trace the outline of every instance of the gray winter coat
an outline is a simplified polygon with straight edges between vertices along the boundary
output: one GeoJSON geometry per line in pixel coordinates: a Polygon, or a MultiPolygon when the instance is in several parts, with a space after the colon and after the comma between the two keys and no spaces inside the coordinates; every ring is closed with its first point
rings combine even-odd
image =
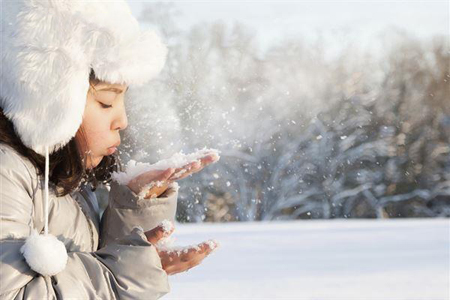
{"type": "Polygon", "coordinates": [[[145,199],[140,200],[128,187],[113,182],[109,195],[109,203],[100,221],[97,199],[94,193],[86,186],[64,197],[56,197],[50,190],[49,203],[49,231],[65,244],[68,254],[68,260],[65,270],[54,276],[42,276],[30,269],[19,250],[33,227],[43,233],[44,223],[44,177],[38,178],[36,170],[32,163],[8,145],[0,143],[0,299],[157,299],[169,292],[168,276],[162,268],[160,259],[154,246],[147,241],[143,232],[153,228],[164,219],[174,220],[177,202],[178,190],[172,185],[163,197],[151,200],[145,199]]]}

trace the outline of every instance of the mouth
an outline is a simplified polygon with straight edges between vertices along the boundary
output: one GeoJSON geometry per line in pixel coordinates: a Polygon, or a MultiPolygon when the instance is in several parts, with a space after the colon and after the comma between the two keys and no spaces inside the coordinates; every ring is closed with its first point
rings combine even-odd
{"type": "Polygon", "coordinates": [[[116,148],[120,145],[121,141],[120,140],[114,144],[110,147],[108,148],[116,147],[116,148]]]}
{"type": "Polygon", "coordinates": [[[114,147],[109,147],[107,151],[108,151],[108,155],[113,154],[117,149],[117,148],[113,146],[114,147]]]}
{"type": "Polygon", "coordinates": [[[115,152],[116,150],[117,152],[117,147],[120,145],[120,141],[119,141],[107,149],[108,153],[108,155],[109,155],[115,152]]]}

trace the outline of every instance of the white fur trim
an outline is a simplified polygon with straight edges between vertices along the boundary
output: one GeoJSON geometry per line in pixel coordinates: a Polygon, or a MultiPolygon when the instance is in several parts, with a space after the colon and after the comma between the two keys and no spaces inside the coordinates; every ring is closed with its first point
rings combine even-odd
{"type": "Polygon", "coordinates": [[[167,48],[153,31],[141,31],[125,0],[106,1],[92,0],[81,1],[65,0],[23,0],[1,1],[2,10],[1,27],[0,104],[5,114],[13,123],[24,144],[43,156],[47,145],[51,153],[65,145],[75,134],[81,124],[89,83],[89,72],[92,67],[98,78],[106,82],[134,85],[141,85],[155,77],[163,68],[167,53],[167,48]]]}
{"type": "Polygon", "coordinates": [[[43,234],[39,235],[37,231],[33,229],[29,237],[27,238],[25,243],[20,250],[23,254],[29,266],[36,272],[46,276],[52,276],[64,270],[68,257],[65,245],[54,236],[50,234],[45,235],[43,234]]]}

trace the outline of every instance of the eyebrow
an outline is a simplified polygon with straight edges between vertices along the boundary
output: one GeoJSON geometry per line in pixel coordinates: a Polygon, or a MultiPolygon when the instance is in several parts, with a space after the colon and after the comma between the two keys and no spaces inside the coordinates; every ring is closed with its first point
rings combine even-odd
{"type": "MultiPolygon", "coordinates": [[[[122,93],[123,91],[123,90],[116,88],[110,87],[108,88],[100,89],[100,91],[112,91],[118,93],[122,93]]],[[[129,88],[129,86],[128,86],[125,91],[126,92],[129,88]]]]}

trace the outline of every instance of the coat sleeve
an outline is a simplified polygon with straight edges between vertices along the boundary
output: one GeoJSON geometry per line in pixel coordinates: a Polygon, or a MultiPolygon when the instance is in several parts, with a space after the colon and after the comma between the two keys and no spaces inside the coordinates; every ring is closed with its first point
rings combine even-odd
{"type": "Polygon", "coordinates": [[[153,299],[157,299],[169,292],[169,288],[167,275],[161,266],[161,262],[155,247],[147,241],[142,229],[138,227],[134,228],[126,235],[93,252],[69,252],[67,265],[63,271],[52,277],[39,275],[29,267],[20,251],[33,226],[33,197],[32,178],[29,171],[17,154],[0,149],[0,235],[0,299],[7,299],[153,299]]]}
{"type": "Polygon", "coordinates": [[[176,213],[178,193],[178,185],[175,181],[169,187],[160,197],[151,199],[141,199],[130,189],[125,185],[121,185],[112,180],[109,196],[108,206],[102,216],[101,225],[100,247],[106,245],[118,238],[120,238],[130,233],[133,227],[140,226],[146,231],[155,227],[165,219],[174,222],[176,213]]]}

